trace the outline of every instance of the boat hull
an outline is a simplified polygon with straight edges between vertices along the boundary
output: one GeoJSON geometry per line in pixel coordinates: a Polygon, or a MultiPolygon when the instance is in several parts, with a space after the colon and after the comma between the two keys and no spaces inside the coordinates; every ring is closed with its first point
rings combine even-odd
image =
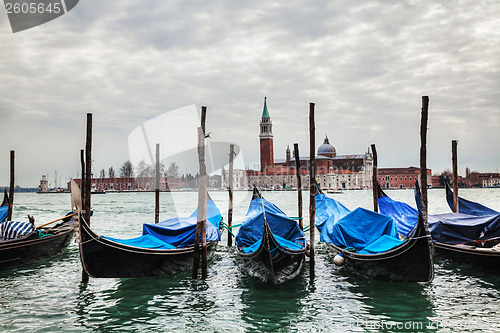
{"type": "Polygon", "coordinates": [[[17,239],[0,243],[0,269],[39,261],[47,259],[62,253],[68,246],[73,237],[75,230],[72,224],[67,224],[57,228],[46,229],[51,235],[40,238],[29,237],[17,239]]]}
{"type": "Polygon", "coordinates": [[[415,235],[402,244],[386,252],[377,254],[359,254],[345,250],[338,246],[327,243],[335,255],[341,253],[345,259],[345,265],[350,268],[364,275],[378,280],[382,280],[400,282],[427,282],[432,280],[434,275],[433,245],[430,240],[430,236],[426,234],[423,223],[419,221],[415,235]]]}
{"type": "Polygon", "coordinates": [[[495,251],[488,249],[475,248],[474,246],[466,247],[457,245],[453,245],[436,242],[434,244],[437,255],[449,258],[460,263],[466,263],[479,268],[484,272],[491,273],[500,274],[500,251],[495,251]]]}
{"type": "Polygon", "coordinates": [[[263,236],[260,246],[256,251],[249,253],[245,253],[242,248],[238,248],[238,253],[241,263],[242,270],[249,276],[264,283],[279,284],[296,278],[301,272],[305,258],[306,247],[300,250],[292,250],[281,247],[273,236],[266,222],[264,229],[263,236]]]}
{"type": "MultiPolygon", "coordinates": [[[[84,223],[80,224],[80,256],[82,264],[86,272],[91,276],[97,278],[117,278],[148,277],[172,275],[185,271],[192,268],[194,253],[194,246],[168,250],[141,248],[129,246],[112,241],[97,235],[84,223]]],[[[207,254],[208,258],[212,257],[216,250],[217,242],[207,242],[207,254]]]]}

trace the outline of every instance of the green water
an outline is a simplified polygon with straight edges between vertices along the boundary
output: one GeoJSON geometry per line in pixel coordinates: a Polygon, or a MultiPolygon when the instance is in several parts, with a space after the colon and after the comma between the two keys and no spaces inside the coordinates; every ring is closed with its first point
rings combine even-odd
{"type": "MultiPolygon", "coordinates": [[[[465,267],[448,260],[436,259],[435,278],[431,283],[392,283],[371,280],[336,267],[324,246],[318,242],[314,280],[310,280],[308,262],[302,275],[296,280],[275,287],[258,283],[240,274],[234,249],[226,246],[227,233],[224,233],[215,260],[210,263],[207,281],[191,280],[189,272],[172,277],[127,279],[92,279],[86,284],[81,283],[81,268],[77,246],[73,242],[66,252],[57,258],[0,272],[0,331],[25,332],[83,331],[198,332],[365,332],[395,332],[404,331],[427,332],[500,332],[500,277],[483,273],[472,267],[465,267]]],[[[154,193],[110,193],[93,196],[93,211],[92,228],[99,233],[114,237],[134,237],[140,233],[142,223],[154,221],[154,193]]],[[[70,206],[68,194],[43,195],[19,193],[16,197],[14,219],[25,220],[28,213],[35,216],[38,224],[63,216],[70,206]]],[[[173,217],[174,208],[181,216],[191,213],[196,207],[197,193],[162,193],[161,219],[173,217]]],[[[498,209],[500,205],[500,189],[462,190],[460,195],[498,209]]],[[[264,196],[292,216],[296,216],[296,194],[292,192],[264,192],[264,196]]],[[[348,191],[334,197],[350,208],[360,206],[371,208],[371,191],[348,191]]],[[[240,223],[248,207],[250,192],[235,192],[234,224],[240,223]]],[[[443,191],[438,189],[429,191],[430,213],[448,212],[443,191]]],[[[226,217],[227,208],[227,192],[213,192],[212,197],[226,217]]],[[[388,194],[395,199],[412,203],[412,191],[392,191],[388,194]]]]}

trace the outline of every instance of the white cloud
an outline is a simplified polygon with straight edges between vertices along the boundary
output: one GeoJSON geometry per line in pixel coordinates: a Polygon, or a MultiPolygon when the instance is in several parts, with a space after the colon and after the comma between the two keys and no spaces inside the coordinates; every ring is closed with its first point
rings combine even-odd
{"type": "MultiPolygon", "coordinates": [[[[167,111],[192,104],[208,106],[207,126],[214,141],[233,141],[240,146],[247,160],[258,160],[258,126],[264,96],[268,97],[269,110],[274,124],[275,157],[283,158],[287,144],[299,142],[302,155],[308,155],[308,102],[316,102],[317,143],[327,134],[339,153],[362,153],[372,142],[377,145],[381,166],[399,166],[418,165],[419,128],[421,95],[430,95],[428,165],[437,172],[449,167],[450,139],[460,139],[460,167],[495,172],[500,166],[498,139],[500,124],[499,25],[500,3],[465,0],[446,3],[424,2],[375,1],[348,4],[338,1],[297,1],[278,3],[261,1],[242,4],[222,2],[185,2],[151,3],[144,1],[82,1],[68,14],[44,25],[12,35],[6,23],[0,24],[0,108],[2,139],[0,153],[7,159],[9,149],[17,149],[17,181],[22,186],[36,186],[41,174],[56,171],[64,177],[75,176],[79,168],[79,151],[84,145],[85,113],[94,113],[94,170],[117,168],[128,158],[127,136],[138,125],[167,111]]],[[[8,183],[8,162],[0,166],[0,185],[8,183]]]]}

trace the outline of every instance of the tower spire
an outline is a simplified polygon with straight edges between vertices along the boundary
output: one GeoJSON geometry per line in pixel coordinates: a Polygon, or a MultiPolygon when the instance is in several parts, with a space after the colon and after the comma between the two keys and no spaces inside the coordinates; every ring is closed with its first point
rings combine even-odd
{"type": "Polygon", "coordinates": [[[263,111],[260,123],[260,153],[261,171],[265,171],[266,167],[271,167],[274,165],[273,142],[272,123],[267,106],[267,97],[265,97],[263,111]]]}
{"type": "Polygon", "coordinates": [[[263,110],[262,117],[263,118],[270,118],[267,106],[267,97],[265,97],[263,110]]]}

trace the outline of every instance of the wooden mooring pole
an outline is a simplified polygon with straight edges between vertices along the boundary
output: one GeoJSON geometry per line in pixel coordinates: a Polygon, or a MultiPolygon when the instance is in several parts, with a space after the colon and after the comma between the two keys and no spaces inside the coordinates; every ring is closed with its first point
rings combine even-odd
{"type": "Polygon", "coordinates": [[[429,96],[422,96],[421,122],[420,135],[421,139],[420,156],[420,175],[421,185],[423,212],[424,222],[426,226],[426,229],[428,229],[428,197],[427,192],[428,192],[427,169],[427,163],[426,159],[427,151],[426,147],[427,139],[428,108],[429,104],[429,96]]]}
{"type": "MultiPolygon", "coordinates": [[[[234,150],[234,144],[230,144],[229,163],[228,191],[229,195],[228,212],[228,224],[229,230],[231,230],[232,224],[233,202],[233,160],[235,155],[234,150]]],[[[230,232],[228,232],[228,241],[227,243],[228,247],[232,247],[232,236],[230,232]]]]}
{"type": "Polygon", "coordinates": [[[310,223],[309,227],[310,237],[310,278],[314,280],[315,273],[314,269],[315,263],[315,253],[314,249],[315,239],[315,196],[317,193],[317,188],[315,180],[315,133],[314,108],[315,104],[310,102],[309,117],[310,143],[310,198],[309,217],[310,223]]]}
{"type": "Polygon", "coordinates": [[[294,143],[294,150],[296,170],[297,183],[298,205],[298,211],[299,225],[301,230],[305,229],[304,228],[303,223],[303,218],[302,213],[303,215],[302,193],[301,171],[298,143],[294,143]]]}
{"type": "Polygon", "coordinates": [[[12,219],[13,207],[14,198],[15,186],[15,151],[11,149],[10,154],[10,178],[9,193],[8,206],[7,221],[11,221],[12,219]]]}
{"type": "Polygon", "coordinates": [[[155,223],[159,223],[160,200],[160,194],[159,196],[160,188],[160,169],[159,154],[160,156],[159,148],[159,144],[156,144],[156,174],[155,195],[155,223]]]}
{"type": "MultiPolygon", "coordinates": [[[[80,184],[82,203],[82,210],[85,202],[85,190],[84,192],[85,185],[84,187],[85,181],[85,150],[83,149],[82,148],[80,152],[81,170],[81,184],[80,184]]],[[[81,217],[80,220],[81,222],[81,217]]]]}
{"type": "MultiPolygon", "coordinates": [[[[92,169],[91,171],[92,159],[91,155],[92,147],[92,113],[87,113],[87,127],[86,136],[85,159],[85,181],[83,189],[85,201],[83,203],[83,208],[85,221],[83,222],[90,226],[91,206],[91,189],[92,185],[91,181],[92,169]]],[[[83,268],[82,275],[82,282],[88,282],[89,276],[83,268]]],[[[83,180],[83,174],[82,177],[83,180]]],[[[82,223],[82,221],[79,222],[82,223]]]]}
{"type": "Polygon", "coordinates": [[[459,213],[458,191],[458,173],[457,152],[457,147],[458,141],[456,140],[452,140],[452,159],[453,181],[453,201],[454,211],[455,213],[459,213]]]}
{"type": "Polygon", "coordinates": [[[378,186],[377,175],[378,161],[376,148],[375,143],[371,145],[373,156],[373,162],[372,181],[373,201],[374,208],[374,212],[378,212],[378,186]]]}
{"type": "Polygon", "coordinates": [[[208,270],[207,257],[206,227],[207,205],[207,178],[205,160],[205,130],[206,110],[206,106],[202,106],[201,122],[201,126],[198,130],[198,149],[199,165],[198,196],[197,226],[196,228],[194,249],[192,278],[196,279],[198,275],[200,256],[200,249],[201,251],[202,263],[202,279],[206,279],[208,270]],[[201,249],[200,248],[200,237],[201,239],[201,249]]]}
{"type": "Polygon", "coordinates": [[[92,147],[92,113],[87,113],[87,131],[86,135],[85,162],[85,200],[84,206],[83,208],[85,212],[85,221],[90,227],[91,205],[91,189],[92,185],[91,181],[92,173],[92,159],[91,155],[92,147]]]}

